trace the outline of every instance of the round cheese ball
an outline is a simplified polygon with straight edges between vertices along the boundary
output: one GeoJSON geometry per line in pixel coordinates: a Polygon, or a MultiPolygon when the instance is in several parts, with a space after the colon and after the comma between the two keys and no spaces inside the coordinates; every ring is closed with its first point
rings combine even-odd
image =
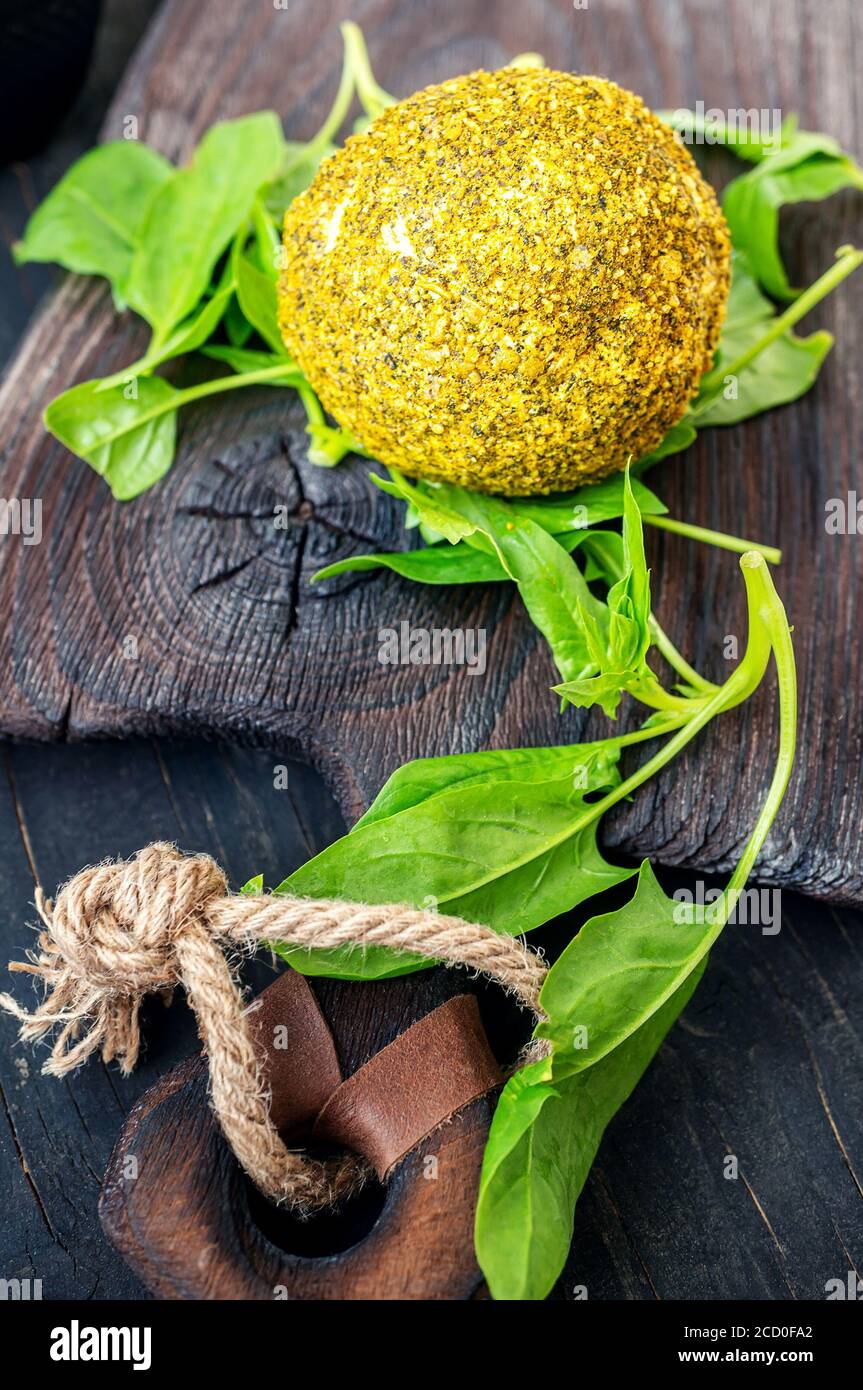
{"type": "Polygon", "coordinates": [[[285,215],[279,311],[283,337],[330,415],[353,432],[370,454],[412,476],[454,482],[479,491],[511,495],[548,493],[601,478],[653,449],[683,414],[712,360],[729,288],[730,242],[717,199],[679,138],[631,93],[606,80],[525,67],[460,76],[395,104],[322,164],[310,188],[295,199],[285,215]]]}

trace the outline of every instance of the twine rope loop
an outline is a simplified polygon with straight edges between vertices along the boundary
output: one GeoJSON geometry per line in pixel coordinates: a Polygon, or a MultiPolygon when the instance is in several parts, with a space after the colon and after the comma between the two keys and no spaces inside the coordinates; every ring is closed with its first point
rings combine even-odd
{"type": "Polygon", "coordinates": [[[134,1069],[140,1050],[139,1008],[144,997],[157,992],[168,998],[176,985],[185,987],[209,1063],[211,1100],[226,1138],[247,1174],[267,1196],[304,1214],[355,1192],[368,1174],[364,1161],[352,1153],[321,1161],[285,1145],[270,1119],[270,1094],[245,1020],[245,1007],[229,954],[251,954],[262,942],[279,941],[307,949],[375,945],[468,968],[493,979],[540,1019],[539,993],[547,970],[540,956],[519,940],[476,923],[396,904],[371,906],[333,899],[306,899],[283,895],[229,895],[225,875],[210,855],[185,855],[171,844],[153,843],[131,858],[84,869],[66,883],[53,903],[37,891],[36,904],[45,927],[29,963],[12,963],[9,968],[38,975],[46,986],[43,1000],[31,1014],[7,994],[0,995],[0,1006],[19,1020],[21,1040],[37,1040],[58,1029],[44,1072],[61,1077],[99,1050],[106,1062],[116,1059],[125,1074],[134,1069]]]}

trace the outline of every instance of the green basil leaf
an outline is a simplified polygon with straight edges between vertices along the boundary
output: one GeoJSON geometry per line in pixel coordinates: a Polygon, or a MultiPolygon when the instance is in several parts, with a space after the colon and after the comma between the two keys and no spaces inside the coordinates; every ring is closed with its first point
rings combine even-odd
{"type": "MultiPolygon", "coordinates": [[[[276,890],[314,897],[338,897],[357,902],[400,902],[437,908],[512,934],[528,931],[628,877],[632,871],[607,864],[596,844],[596,820],[587,797],[618,783],[617,747],[597,744],[518,753],[511,769],[504,754],[494,755],[494,766],[482,765],[485,753],[428,761],[420,773],[420,789],[403,770],[399,788],[382,792],[387,812],[378,818],[374,808],[354,830],[292,874],[276,890]]],[[[380,978],[416,970],[425,962],[396,955],[384,948],[306,951],[275,942],[274,949],[302,972],[358,979],[380,978]]]]}
{"type": "Polygon", "coordinates": [[[273,219],[267,209],[260,193],[254,200],[252,211],[252,223],[254,238],[251,249],[251,258],[257,269],[264,273],[275,285],[283,254],[281,239],[273,219]]]}
{"type": "Polygon", "coordinates": [[[375,477],[377,485],[412,504],[421,520],[452,543],[462,540],[496,554],[503,569],[514,579],[531,618],[548,642],[556,665],[565,681],[575,681],[596,671],[596,659],[591,650],[591,626],[604,627],[607,615],[605,605],[592,594],[585,578],[565,548],[547,531],[500,499],[481,495],[453,485],[412,488],[391,469],[392,483],[375,477]]]}
{"type": "Polygon", "coordinates": [[[516,583],[521,597],[532,620],[549,643],[554,661],[564,680],[575,680],[594,671],[595,659],[590,648],[590,628],[605,625],[606,606],[593,595],[582,573],[570,555],[552,534],[499,499],[472,493],[462,488],[448,487],[446,491],[447,504],[491,539],[504,567],[516,583]]]}
{"type": "Polygon", "coordinates": [[[554,1043],[550,1075],[555,1082],[593,1066],[633,1033],[674,994],[706,954],[722,927],[709,913],[668,897],[660,886],[648,861],[643,861],[633,898],[619,910],[592,917],[581,929],[550,970],[542,989],[540,1002],[548,1017],[536,1030],[538,1035],[554,1043]]]}
{"type": "Polygon", "coordinates": [[[591,660],[590,669],[568,678],[555,690],[567,701],[583,708],[598,703],[609,717],[614,717],[623,691],[634,687],[651,674],[646,665],[646,657],[651,643],[649,574],[646,565],[640,512],[631,486],[628,467],[625,478],[624,514],[621,544],[621,570],[609,590],[607,603],[598,616],[582,608],[583,625],[591,660]]]}
{"type": "Polygon", "coordinates": [[[474,522],[468,519],[446,503],[439,502],[436,497],[411,486],[396,470],[390,469],[390,479],[385,479],[374,473],[370,474],[371,481],[383,491],[412,505],[420,518],[440,536],[453,544],[463,540],[488,552],[493,552],[493,547],[489,539],[481,534],[481,528],[474,522]]]}
{"type": "Polygon", "coordinates": [[[124,283],[128,275],[145,211],[155,192],[175,173],[170,163],[148,147],[136,141],[119,140],[94,148],[75,162],[30,218],[21,241],[13,248],[16,262],[55,262],[76,273],[101,275],[110,281],[118,299],[122,299],[124,283]]]}
{"type": "Polygon", "coordinates": [[[199,348],[208,341],[223,318],[233,292],[232,282],[219,289],[208,299],[203,301],[200,308],[174,330],[161,346],[147,352],[143,358],[112,376],[101,380],[97,389],[102,392],[128,380],[130,377],[148,375],[158,366],[171,359],[186,354],[199,348]]]}
{"type": "Polygon", "coordinates": [[[782,123],[779,131],[763,138],[758,134],[759,123],[747,120],[748,112],[741,112],[742,119],[729,123],[721,119],[707,120],[705,115],[683,108],[678,108],[673,111],[663,110],[654,113],[662,120],[682,133],[685,143],[707,145],[719,144],[733,151],[737,157],[748,162],[757,163],[790,142],[797,130],[798,118],[793,112],[782,123]]]}
{"type": "Polygon", "coordinates": [[[169,383],[156,376],[143,376],[128,383],[101,390],[99,380],[81,383],[54,399],[45,410],[44,424],[66,447],[89,463],[110,485],[113,495],[119,500],[129,500],[147,489],[168,471],[174,458],[176,431],[176,404],[180,395],[169,383]]]}
{"type": "Polygon", "coordinates": [[[556,538],[531,521],[518,519],[511,530],[496,533],[499,546],[530,618],[548,642],[556,667],[565,681],[578,679],[594,669],[595,659],[589,639],[594,628],[605,628],[606,606],[593,595],[583,574],[569,553],[556,538]]]}
{"type": "MultiPolygon", "coordinates": [[[[671,428],[661,443],[649,453],[643,456],[633,465],[633,469],[644,469],[667,457],[684,451],[694,442],[697,432],[689,418],[685,418],[671,428]]],[[[668,509],[661,505],[659,508],[645,505],[645,499],[640,486],[636,486],[639,480],[634,477],[633,484],[642,514],[655,514],[659,511],[664,512],[668,509]]]]}
{"type": "Polygon", "coordinates": [[[287,357],[288,352],[278,327],[276,281],[255,266],[243,252],[239,251],[234,257],[237,297],[243,315],[277,355],[287,357]]]}
{"type": "Polygon", "coordinates": [[[463,583],[496,582],[510,579],[494,554],[486,554],[462,542],[452,546],[424,548],[410,551],[352,556],[322,568],[312,577],[312,583],[349,572],[359,572],[380,569],[388,569],[404,578],[420,583],[444,585],[463,583]]]}
{"type": "MultiPolygon", "coordinates": [[[[495,546],[479,552],[476,532],[471,533],[471,540],[437,546],[444,533],[420,519],[412,498],[419,496],[424,518],[434,515],[440,526],[445,525],[453,536],[463,531],[466,519],[458,510],[472,494],[449,485],[422,485],[408,494],[403,480],[383,485],[385,490],[408,502],[409,513],[406,526],[420,524],[423,534],[433,538],[429,549],[385,554],[353,556],[323,568],[313,577],[315,581],[350,572],[385,568],[415,582],[437,584],[496,582],[515,577],[499,559],[501,529],[511,535],[516,517],[535,524],[554,536],[559,546],[571,554],[591,533],[586,527],[624,515],[625,478],[622,473],[597,484],[545,499],[489,499],[489,505],[496,509],[495,546]]],[[[668,510],[663,502],[635,477],[630,486],[642,512],[660,515],[668,510]]],[[[585,573],[586,582],[604,575],[601,567],[593,563],[585,573]]],[[[584,587],[567,573],[568,586],[577,585],[579,599],[585,600],[584,587]]],[[[525,528],[516,541],[523,548],[531,528],[525,528]]],[[[557,565],[558,557],[548,545],[542,547],[557,565]]],[[[601,536],[615,533],[597,532],[601,536]]]]}
{"type": "Polygon", "coordinates": [[[421,803],[453,786],[501,781],[546,781],[550,778],[572,778],[574,766],[584,770],[582,780],[592,779],[598,787],[613,787],[618,781],[619,748],[613,739],[584,744],[493,750],[412,760],[395,771],[362,818],[355,824],[350,833],[421,803]]]}
{"type": "MultiPolygon", "coordinates": [[[[385,568],[418,583],[447,585],[470,583],[509,581],[513,578],[502,566],[496,554],[482,552],[463,541],[408,551],[352,556],[323,568],[312,577],[314,582],[352,571],[366,571],[385,568]]],[[[560,533],[556,538],[563,548],[570,552],[583,544],[590,531],[560,533]]],[[[600,571],[594,570],[594,577],[598,577],[600,571]]]]}
{"type": "Polygon", "coordinates": [[[610,632],[613,653],[626,667],[637,668],[642,665],[650,644],[648,624],[651,608],[649,574],[646,563],[641,516],[627,468],[625,479],[624,512],[622,533],[624,573],[609,591],[608,608],[611,615],[610,632]]]}
{"type": "Polygon", "coordinates": [[[585,576],[590,581],[596,578],[602,579],[610,589],[624,571],[623,537],[619,532],[608,530],[588,531],[583,538],[582,547],[585,559],[585,576]]]}
{"type": "Polygon", "coordinates": [[[807,201],[819,201],[846,187],[863,188],[863,170],[830,137],[809,132],[797,132],[792,138],[765,156],[758,165],[729,183],[722,196],[722,205],[735,248],[746,254],[752,271],[759,282],[773,297],[788,300],[800,293],[790,285],[779,251],[778,238],[779,210],[786,205],[807,201]]]}
{"type": "MultiPolygon", "coordinates": [[[[504,504],[511,512],[540,526],[555,535],[590,528],[621,517],[624,513],[625,480],[622,472],[595,483],[583,486],[566,494],[553,494],[543,498],[507,498],[504,504]]],[[[641,511],[646,514],[664,514],[668,509],[659,497],[637,478],[632,478],[631,486],[641,511]]],[[[685,434],[681,432],[677,437],[690,443],[696,432],[689,426],[685,434]]],[[[667,452],[678,452],[685,444],[678,443],[667,452]]]]}
{"type": "Polygon", "coordinates": [[[483,1160],[474,1234],[478,1259],[495,1300],[542,1300],[550,1292],[570,1252],[576,1202],[583,1188],[606,1127],[634,1089],[668,1031],[689,1000],[700,978],[702,963],[667,1002],[618,1047],[587,1070],[550,1085],[546,1079],[547,1063],[542,1060],[516,1073],[503,1090],[493,1120],[483,1160]]]}
{"type": "Polygon", "coordinates": [[[737,251],[733,258],[732,281],[727,315],[713,369],[702,381],[700,393],[690,411],[697,426],[733,424],[798,398],[810,388],[833,341],[829,333],[819,330],[804,338],[789,330],[755,357],[740,373],[723,384],[725,369],[765,335],[776,316],[774,306],[761,292],[744,256],[737,251]]]}
{"type": "Polygon", "coordinates": [[[228,305],[225,317],[225,329],[230,345],[237,347],[244,347],[253,334],[254,329],[244,315],[235,294],[228,305]]]}
{"type": "Polygon", "coordinates": [[[175,172],[150,201],[140,231],[140,244],[134,255],[126,289],[129,302],[152,326],[158,341],[166,338],[174,326],[194,310],[208,286],[216,262],[249,216],[258,189],[272,178],[282,159],[285,147],[277,114],[265,111],[212,126],[198,145],[190,165],[175,172]]]}
{"type": "Polygon", "coordinates": [[[223,318],[234,289],[233,282],[218,290],[191,315],[180,323],[170,335],[158,352],[144,359],[150,368],[172,358],[186,354],[199,348],[208,341],[223,318]]]}
{"type": "MultiPolygon", "coordinates": [[[[583,486],[568,493],[532,498],[488,498],[500,509],[498,517],[511,521],[517,517],[532,521],[550,533],[559,536],[573,531],[584,530],[621,517],[624,511],[624,476],[622,472],[595,483],[583,486]]],[[[456,485],[443,483],[419,483],[415,491],[441,506],[457,513],[463,509],[465,495],[475,495],[456,485]]],[[[668,510],[660,498],[638,479],[633,477],[631,485],[642,512],[646,514],[662,514],[668,510]]],[[[406,521],[406,526],[417,525],[418,517],[414,515],[406,521]]],[[[695,431],[691,426],[686,426],[686,437],[694,437],[695,431]]]]}

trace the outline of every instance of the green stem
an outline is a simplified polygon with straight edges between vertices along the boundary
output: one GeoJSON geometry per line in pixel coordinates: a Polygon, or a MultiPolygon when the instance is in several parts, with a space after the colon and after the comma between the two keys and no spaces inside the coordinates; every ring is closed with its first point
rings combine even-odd
{"type": "Polygon", "coordinates": [[[726,909],[722,922],[731,915],[775,818],[789,781],[795,751],[797,714],[797,691],[796,668],[789,626],[784,608],[765,569],[754,567],[748,557],[744,557],[740,565],[748,565],[754,570],[754,582],[761,591],[759,610],[761,620],[771,635],[774,657],[776,664],[779,699],[779,748],[773,777],[767,797],[725,894],[726,909]]]}
{"type": "Polygon", "coordinates": [[[343,31],[344,53],[339,85],[333,105],[327,117],[315,136],[299,150],[293,159],[287,161],[284,172],[288,172],[296,166],[305,162],[331,143],[347,117],[355,91],[354,63],[351,51],[343,31]]]}
{"type": "MultiPolygon", "coordinates": [[[[226,391],[270,381],[282,380],[287,384],[299,389],[299,381],[291,378],[298,378],[304,382],[294,363],[287,361],[268,368],[264,368],[251,372],[213,379],[195,386],[183,389],[178,394],[179,399],[175,399],[174,407],[178,408],[193,401],[226,391]]],[[[147,416],[143,416],[135,423],[139,423],[147,416]]]]}
{"type": "Polygon", "coordinates": [[[373,120],[385,109],[395,103],[395,99],[380,87],[374,78],[363,34],[358,25],[349,20],[340,25],[345,51],[345,59],[350,65],[358,96],[367,115],[373,120]]]}
{"type": "MultiPolygon", "coordinates": [[[[709,912],[710,930],[704,941],[702,954],[709,950],[732,915],[784,797],[792,769],[796,740],[797,706],[796,667],[787,616],[762,555],[749,551],[740,561],[747,589],[750,630],[746,654],[735,672],[720,689],[646,765],[590,809],[600,815],[662,768],[716,714],[744,701],[759,685],[772,650],[776,664],[779,694],[780,733],[778,755],[769,791],[737,866],[721,899],[709,912]]],[[[580,821],[575,830],[584,828],[580,821]]]]}
{"type": "Polygon", "coordinates": [[[305,383],[296,387],[306,413],[308,425],[322,425],[326,423],[326,417],[318,399],[311,386],[305,383]]]}
{"type": "Polygon", "coordinates": [[[797,297],[795,301],[773,321],[766,333],[729,365],[721,364],[701,380],[701,394],[697,403],[690,407],[688,415],[694,419],[711,404],[726,378],[736,376],[769,346],[791,328],[857,268],[863,261],[863,252],[846,245],[837,250],[835,264],[797,297]]]}
{"type": "MultiPolygon", "coordinates": [[[[753,642],[737,669],[712,700],[703,706],[692,703],[693,712],[688,718],[681,715],[629,735],[620,736],[620,742],[634,743],[657,736],[669,729],[678,730],[649,761],[599,801],[590,803],[584,813],[548,841],[548,848],[552,849],[563,844],[590,826],[621,800],[626,799],[674,758],[715,715],[744,701],[759,682],[769,658],[770,642],[762,654],[753,642]]],[[[523,858],[514,860],[512,867],[517,868],[531,861],[534,852],[531,848],[523,858]]],[[[472,885],[471,892],[481,888],[491,879],[479,877],[472,885]]],[[[439,907],[450,900],[442,895],[437,902],[439,907]]]]}
{"type": "MultiPolygon", "coordinates": [[[[702,704],[709,696],[705,694],[691,697],[672,694],[663,687],[651,671],[647,677],[626,687],[628,693],[650,708],[660,711],[677,711],[688,717],[696,706],[702,704]]],[[[713,692],[717,691],[721,687],[713,686],[713,692]]]]}
{"type": "Polygon", "coordinates": [[[191,387],[176,391],[168,400],[159,403],[136,415],[133,422],[99,438],[99,446],[105,446],[147,422],[177,410],[193,401],[242,387],[273,381],[299,389],[301,384],[305,384],[305,379],[296,369],[295,364],[286,361],[275,366],[245,373],[215,378],[191,387]]]}
{"type": "Polygon", "coordinates": [[[678,673],[686,684],[692,688],[705,694],[711,694],[719,688],[716,684],[702,677],[680,653],[652,613],[648,621],[653,642],[670,667],[678,673]]]}
{"type": "MultiPolygon", "coordinates": [[[[704,916],[705,929],[693,954],[681,961],[681,972],[651,999],[650,1014],[657,1010],[706,956],[730,918],[774,820],[787,786],[793,761],[796,732],[796,671],[788,621],[763,556],[749,551],[740,562],[746,585],[750,628],[746,656],[712,704],[723,704],[722,697],[735,686],[727,708],[762,678],[772,651],[777,667],[780,712],[779,749],[769,792],[726,891],[704,916]]],[[[666,744],[658,756],[602,802],[596,804],[593,810],[607,809],[621,793],[630,793],[640,780],[658,770],[674,751],[679,751],[692,732],[689,725],[666,744]]],[[[616,1046],[640,1024],[646,1015],[641,1015],[610,1046],[616,1046]]],[[[707,706],[691,724],[703,724],[707,715],[707,706]]],[[[536,1035],[547,1036],[545,1025],[540,1024],[536,1035]]],[[[590,1065],[598,1062],[604,1053],[590,1057],[590,1065]]]]}
{"type": "MultiPolygon", "coordinates": [[[[183,325],[179,324],[167,335],[158,336],[154,333],[151,338],[151,342],[145,355],[110,376],[99,379],[97,389],[99,393],[106,391],[119,384],[125,384],[137,377],[152,375],[155,369],[173,358],[187,355],[189,349],[183,349],[181,339],[172,346],[172,339],[176,340],[183,325]]],[[[228,286],[221,287],[216,293],[222,295],[228,286]]]]}
{"type": "Polygon", "coordinates": [[[653,515],[643,514],[643,521],[657,528],[740,554],[755,550],[772,564],[781,564],[781,551],[776,548],[710,529],[687,523],[662,515],[653,515]]]}
{"type": "Polygon", "coordinates": [[[663,736],[667,733],[673,732],[686,722],[689,716],[684,712],[669,715],[667,719],[655,724],[649,724],[626,734],[615,735],[603,740],[603,744],[616,744],[621,747],[629,746],[663,736]]]}
{"type": "Polygon", "coordinates": [[[705,725],[715,716],[745,701],[760,684],[771,652],[771,640],[758,611],[768,587],[772,590],[764,558],[755,552],[750,552],[740,560],[746,584],[750,623],[747,649],[738,667],[709,700],[689,702],[692,712],[679,729],[650,760],[598,802],[592,803],[585,815],[578,820],[570,833],[577,833],[599,818],[620,801],[628,797],[678,755],[705,725]]]}

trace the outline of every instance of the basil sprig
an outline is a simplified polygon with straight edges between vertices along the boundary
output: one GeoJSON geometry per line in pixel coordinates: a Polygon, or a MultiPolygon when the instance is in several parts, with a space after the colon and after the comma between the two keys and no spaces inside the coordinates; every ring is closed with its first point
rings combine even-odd
{"type": "MultiPolygon", "coordinates": [[[[433,521],[448,526],[459,547],[497,563],[518,584],[529,610],[545,631],[559,666],[586,649],[596,671],[556,689],[583,704],[591,680],[599,680],[611,706],[627,693],[648,707],[647,723],[633,733],[570,747],[493,751],[416,761],[398,770],[354,829],[288,878],[275,891],[369,902],[405,901],[439,907],[510,933],[528,932],[628,875],[602,858],[595,833],[603,815],[669,764],[714,719],[749,698],[764,677],[772,652],[778,673],[780,715],[779,752],[771,788],[726,892],[708,912],[681,924],[677,905],[665,895],[648,863],[641,865],[634,895],[623,908],[591,917],[552,967],[539,1000],[548,1017],[535,1034],[552,1046],[550,1056],[521,1070],[507,1083],[496,1109],[484,1160],[476,1219],[477,1255],[495,1298],[538,1299],[550,1292],[569,1251],[575,1206],[607,1123],[627,1098],[698,983],[713,942],[729,920],[779,808],[792,766],[796,723],[796,676],[788,624],[763,555],[750,549],[740,559],[747,595],[750,633],[744,658],[721,687],[703,679],[676,651],[651,614],[640,514],[628,476],[624,480],[624,534],[590,530],[579,548],[593,549],[593,573],[609,585],[602,616],[576,603],[534,603],[511,563],[524,553],[509,527],[533,526],[574,570],[574,559],[535,523],[509,520],[505,509],[464,507],[461,530],[439,506],[433,521]],[[622,748],[662,739],[657,751],[624,779],[617,768],[622,748]],[[646,661],[654,643],[681,677],[673,691],[664,688],[646,661]]],[[[381,948],[312,953],[275,943],[275,950],[300,971],[362,980],[398,974],[426,965],[381,948]]],[[[536,591],[546,581],[540,557],[536,591]]]]}
{"type": "Polygon", "coordinates": [[[729,919],[782,800],[792,766],[796,725],[796,675],[788,622],[763,558],[753,553],[740,560],[747,586],[750,643],[741,664],[710,703],[718,710],[741,701],[760,680],[772,650],[778,677],[780,714],[777,765],[768,795],[738,866],[720,900],[691,922],[681,922],[679,908],[661,889],[648,863],[642,865],[634,896],[622,909],[590,919],[550,970],[539,999],[548,1019],[537,1027],[536,1035],[553,1043],[551,1055],[516,1074],[505,1087],[496,1110],[484,1158],[476,1221],[477,1253],[495,1298],[541,1299],[549,1292],[569,1252],[575,1206],[607,1124],[637,1083],[665,1035],[690,998],[705,967],[708,952],[729,919]]]}
{"type": "Polygon", "coordinates": [[[376,115],[390,99],[373,81],[361,32],[345,23],[343,72],[334,106],[318,134],[306,144],[285,141],[278,116],[268,110],[217,124],[206,132],[187,166],[178,169],[139,141],[119,140],[95,149],[77,161],[32,216],[14,252],[18,262],[53,261],[76,273],[100,275],[109,282],[117,310],[132,309],[150,325],[151,340],[143,357],[109,377],[75,385],[51,402],[45,412],[45,427],[104,477],[118,500],[132,499],[163,477],[175,458],[178,411],[187,403],[242,386],[273,385],[297,389],[307,413],[311,461],[328,467],[362,446],[350,434],[329,424],[306,378],[284,348],[276,317],[276,282],[280,251],[278,229],[287,203],[309,184],[358,94],[368,114],[376,115]],[[193,387],[177,388],[154,370],[192,351],[207,348],[207,355],[231,369],[193,387]],[[228,354],[252,342],[253,361],[228,354]],[[229,342],[216,342],[223,331],[229,342]]]}

